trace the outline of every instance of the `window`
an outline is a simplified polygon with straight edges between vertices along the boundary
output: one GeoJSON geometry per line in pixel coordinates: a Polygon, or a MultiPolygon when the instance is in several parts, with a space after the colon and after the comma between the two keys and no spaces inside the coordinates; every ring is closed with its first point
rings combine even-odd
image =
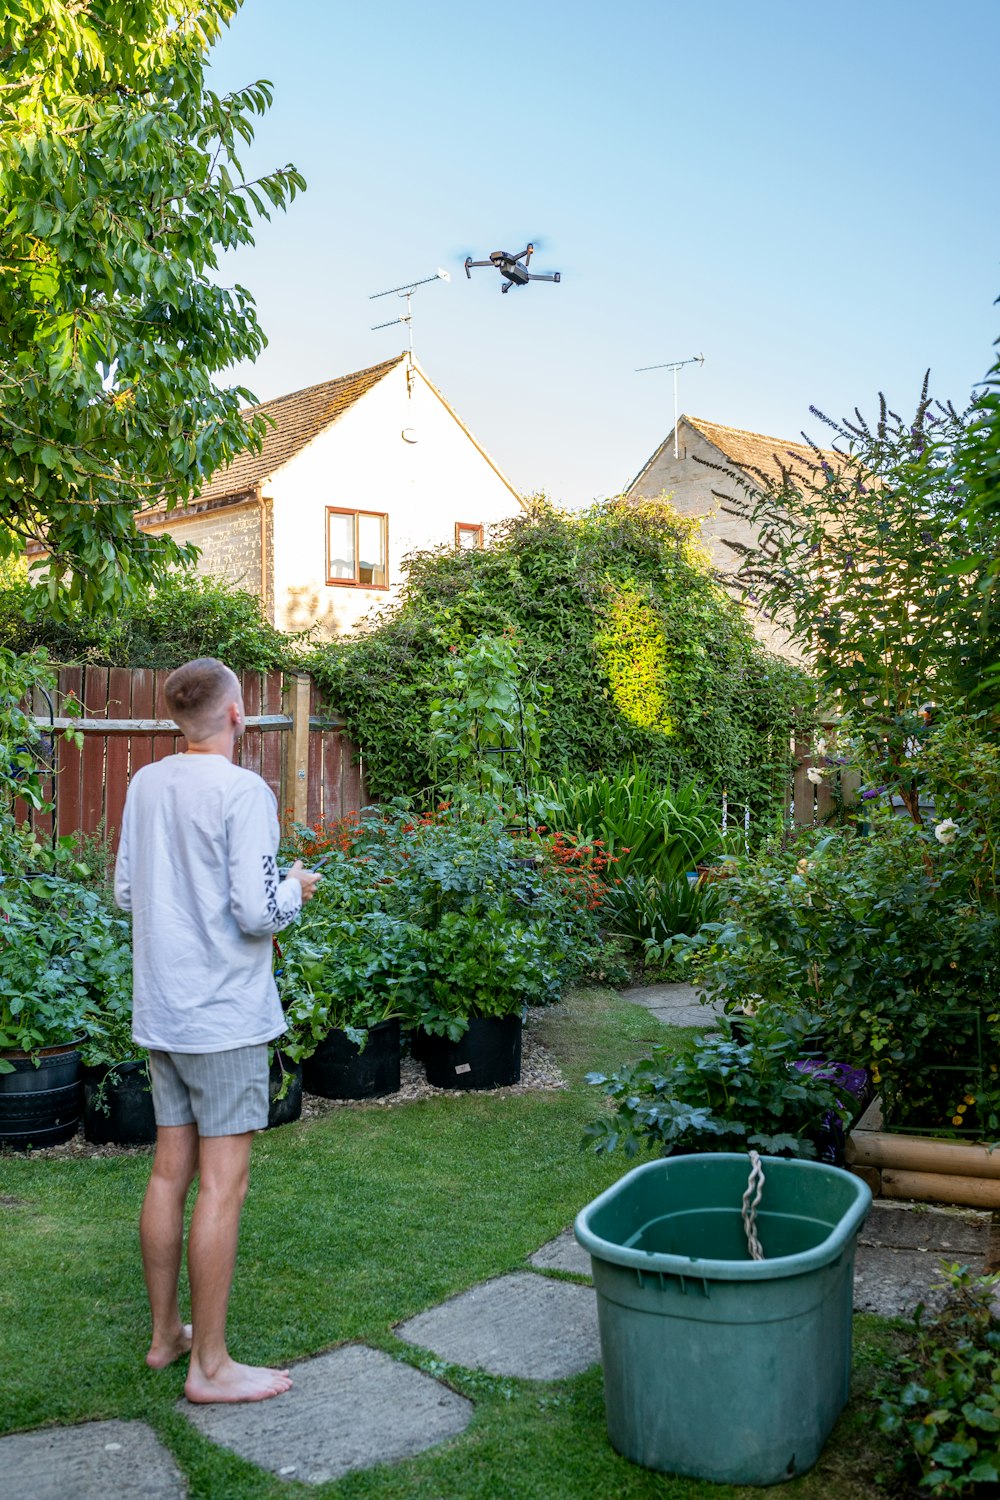
{"type": "Polygon", "coordinates": [[[344,510],[327,506],[327,584],[381,588],[388,587],[387,542],[387,514],[344,510]]]}
{"type": "Polygon", "coordinates": [[[455,530],[455,543],[457,547],[464,550],[473,549],[480,549],[484,547],[484,529],[482,523],[456,523],[455,530]]]}

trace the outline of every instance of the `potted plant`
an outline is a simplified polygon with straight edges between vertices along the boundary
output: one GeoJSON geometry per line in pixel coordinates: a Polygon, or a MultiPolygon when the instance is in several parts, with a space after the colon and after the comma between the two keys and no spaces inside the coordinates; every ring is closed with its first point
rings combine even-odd
{"type": "Polygon", "coordinates": [[[0,893],[0,1141],[19,1148],[55,1144],[75,1134],[81,1116],[81,1047],[92,1028],[99,1031],[102,996],[119,982],[121,970],[129,965],[128,923],[110,911],[96,891],[53,874],[6,880],[0,893]]]}
{"type": "Polygon", "coordinates": [[[303,1086],[310,1092],[333,1098],[368,1098],[397,1092],[400,1085],[400,1020],[403,992],[419,957],[408,923],[382,911],[342,912],[317,896],[303,915],[302,924],[283,942],[279,981],[290,1029],[280,1042],[282,1055],[303,1067],[303,1086]]]}

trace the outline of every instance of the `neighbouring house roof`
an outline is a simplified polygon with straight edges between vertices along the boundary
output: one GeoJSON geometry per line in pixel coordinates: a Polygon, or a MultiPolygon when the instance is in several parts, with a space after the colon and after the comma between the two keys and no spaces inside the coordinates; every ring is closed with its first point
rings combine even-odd
{"type": "Polygon", "coordinates": [[[811,469],[817,465],[817,459],[840,461],[842,457],[831,450],[817,450],[804,443],[794,442],[749,431],[725,426],[685,415],[683,420],[722,452],[730,464],[744,471],[755,470],[762,472],[770,479],[780,481],[781,471],[806,465],[811,469]]]}
{"type": "MultiPolygon", "coordinates": [[[[728,464],[746,473],[757,470],[771,480],[781,482],[781,469],[803,472],[804,467],[814,468],[818,459],[840,463],[843,457],[832,450],[815,450],[807,444],[726,426],[684,414],[679,418],[678,429],[686,425],[718,449],[728,464]]],[[[628,488],[630,492],[649,471],[661,456],[673,446],[672,431],[650,458],[628,488]]]]}
{"type": "Polygon", "coordinates": [[[260,453],[246,452],[216,474],[200,491],[198,501],[210,501],[244,493],[263,482],[298,453],[322,431],[336,420],[407,357],[404,352],[390,360],[271,400],[247,409],[245,415],[264,414],[275,424],[268,430],[260,453]]]}

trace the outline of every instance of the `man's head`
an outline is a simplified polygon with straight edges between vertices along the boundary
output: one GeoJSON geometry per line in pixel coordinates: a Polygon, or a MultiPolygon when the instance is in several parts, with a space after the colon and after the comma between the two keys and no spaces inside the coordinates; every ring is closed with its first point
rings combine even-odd
{"type": "Polygon", "coordinates": [[[174,670],[165,682],[165,697],[171,714],[189,742],[200,743],[232,728],[236,735],[242,733],[244,709],[240,684],[234,673],[221,660],[208,657],[193,660],[174,670]]]}

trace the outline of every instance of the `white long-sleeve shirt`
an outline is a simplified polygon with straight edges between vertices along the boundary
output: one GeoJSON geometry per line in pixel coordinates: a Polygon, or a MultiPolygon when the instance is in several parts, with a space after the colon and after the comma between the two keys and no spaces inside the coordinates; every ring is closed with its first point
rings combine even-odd
{"type": "Polygon", "coordinates": [[[295,879],[278,880],[276,862],[279,834],[275,796],[259,776],[215,754],[180,754],[139,769],[127,792],[115,877],[115,900],[133,916],[133,1040],[147,1048],[184,1053],[214,1052],[271,1041],[286,1029],[273,977],[271,936],[294,920],[301,906],[301,886],[295,879]]]}

